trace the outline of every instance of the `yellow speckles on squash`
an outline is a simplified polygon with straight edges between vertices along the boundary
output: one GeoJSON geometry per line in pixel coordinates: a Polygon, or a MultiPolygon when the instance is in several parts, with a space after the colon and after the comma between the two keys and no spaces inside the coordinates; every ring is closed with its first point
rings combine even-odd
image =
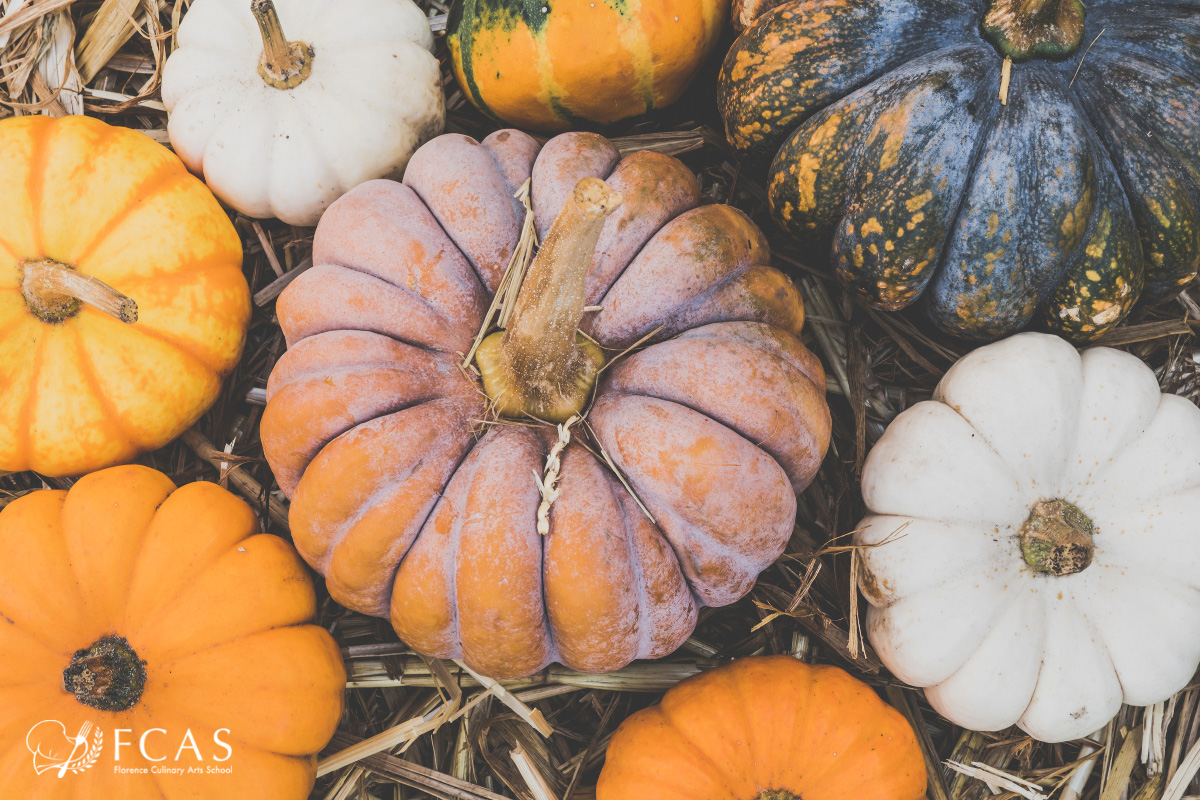
{"type": "Polygon", "coordinates": [[[1071,237],[1076,228],[1075,216],[1073,212],[1067,212],[1060,227],[1064,237],[1071,237]]]}
{"type": "Polygon", "coordinates": [[[1101,278],[1098,272],[1094,270],[1088,270],[1084,273],[1088,280],[1095,282],[1099,282],[1101,278]]]}
{"type": "Polygon", "coordinates": [[[865,262],[864,254],[862,245],[858,243],[855,247],[853,258],[854,263],[857,268],[861,269],[865,262]]]}
{"type": "Polygon", "coordinates": [[[965,330],[982,330],[986,322],[995,317],[998,311],[998,302],[990,297],[991,287],[986,285],[967,292],[958,294],[955,306],[955,313],[958,318],[960,326],[965,330]]]}
{"type": "Polygon", "coordinates": [[[739,124],[731,132],[732,143],[737,147],[742,148],[748,147],[760,138],[765,137],[770,130],[770,126],[764,126],[760,122],[756,121],[749,124],[739,124]]]}
{"type": "MultiPolygon", "coordinates": [[[[764,60],[759,51],[750,49],[739,49],[736,54],[734,64],[731,71],[731,76],[734,81],[739,82],[746,80],[750,74],[755,73],[764,60]]],[[[774,36],[774,41],[770,36],[764,45],[768,47],[773,45],[778,46],[778,38],[774,36]]]]}
{"type": "Polygon", "coordinates": [[[820,11],[813,14],[809,19],[808,24],[819,28],[823,26],[832,19],[832,15],[825,11],[820,11]]]}
{"type": "Polygon", "coordinates": [[[889,169],[897,163],[899,152],[904,140],[904,129],[900,128],[889,133],[885,139],[883,151],[879,164],[881,169],[889,169]]]}
{"type": "Polygon", "coordinates": [[[838,114],[832,114],[829,118],[822,123],[812,135],[809,141],[809,147],[814,148],[823,147],[828,139],[834,136],[838,133],[842,119],[842,115],[838,114]]]}
{"type": "Polygon", "coordinates": [[[993,237],[997,232],[999,224],[999,217],[997,213],[992,213],[988,219],[985,237],[989,238],[993,237]]]}
{"type": "Polygon", "coordinates": [[[1004,256],[1006,251],[1003,247],[998,249],[984,254],[985,263],[992,264],[1004,256]]]}
{"type": "Polygon", "coordinates": [[[895,245],[890,239],[885,241],[884,245],[885,251],[890,252],[895,251],[895,245]]]}
{"type": "Polygon", "coordinates": [[[884,231],[877,217],[871,217],[861,228],[861,236],[866,237],[871,234],[883,234],[884,231]]]}
{"type": "Polygon", "coordinates": [[[1147,205],[1151,212],[1163,227],[1168,230],[1171,226],[1171,221],[1169,217],[1164,211],[1160,203],[1153,199],[1147,199],[1147,205]]]}
{"type": "Polygon", "coordinates": [[[1070,245],[1079,241],[1085,234],[1089,217],[1093,204],[1092,192],[1088,189],[1084,191],[1077,204],[1064,217],[1061,227],[1064,245],[1070,245]]]}
{"type": "Polygon", "coordinates": [[[1093,308],[1100,311],[1092,315],[1092,321],[1097,325],[1106,325],[1116,321],[1121,315],[1122,308],[1117,304],[1102,300],[1098,300],[1093,304],[1093,308]]]}
{"type": "Polygon", "coordinates": [[[923,212],[918,212],[912,216],[906,226],[909,231],[913,230],[926,219],[923,212]]]}
{"type": "Polygon", "coordinates": [[[931,190],[927,190],[923,193],[913,197],[906,201],[905,206],[910,213],[914,213],[925,207],[933,198],[933,194],[931,190]]]}
{"type": "Polygon", "coordinates": [[[794,167],[797,184],[797,206],[800,211],[806,213],[812,211],[815,207],[815,187],[817,175],[821,164],[819,159],[806,152],[801,154],[798,166],[794,167]]]}
{"type": "Polygon", "coordinates": [[[1088,245],[1085,250],[1087,257],[1094,259],[1099,259],[1103,254],[1103,245],[1097,243],[1093,243],[1088,245]]]}
{"type": "Polygon", "coordinates": [[[1010,242],[1012,238],[1012,230],[1006,230],[1001,237],[1001,241],[1006,244],[1010,242]]]}
{"type": "Polygon", "coordinates": [[[875,243],[871,243],[868,248],[868,251],[874,256],[879,256],[879,251],[878,247],[875,243]]]}

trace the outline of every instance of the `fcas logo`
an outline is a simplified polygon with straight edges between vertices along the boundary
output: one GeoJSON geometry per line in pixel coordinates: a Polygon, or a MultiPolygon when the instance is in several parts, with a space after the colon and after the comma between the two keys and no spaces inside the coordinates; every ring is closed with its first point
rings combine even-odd
{"type": "Polygon", "coordinates": [[[92,767],[99,758],[103,744],[103,734],[99,728],[94,728],[91,722],[85,721],[74,736],[68,735],[64,726],[59,720],[43,720],[32,727],[27,734],[26,744],[33,756],[33,766],[38,775],[53,771],[60,779],[68,773],[79,773],[92,767]]]}

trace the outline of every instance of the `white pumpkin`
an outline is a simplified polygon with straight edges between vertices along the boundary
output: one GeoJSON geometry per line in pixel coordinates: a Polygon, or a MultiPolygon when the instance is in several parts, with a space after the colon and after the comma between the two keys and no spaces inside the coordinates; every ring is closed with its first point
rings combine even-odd
{"type": "Polygon", "coordinates": [[[411,0],[279,0],[278,11],[269,0],[195,0],[178,28],[178,45],[163,70],[162,96],[169,113],[168,131],[174,149],[194,173],[201,174],[218,197],[248,217],[275,217],[294,225],[315,225],[324,209],[352,187],[376,177],[399,179],[413,151],[443,130],[444,101],[429,23],[411,0]]]}
{"type": "Polygon", "coordinates": [[[1200,409],[1181,397],[1161,393],[1153,372],[1134,356],[1104,347],[1081,353],[1058,337],[1028,332],[976,350],[956,363],[940,383],[933,401],[919,403],[895,418],[866,461],[862,494],[870,512],[854,540],[863,546],[860,584],[870,604],[867,634],[885,664],[901,680],[923,688],[933,708],[969,730],[998,730],[1015,723],[1037,739],[1052,742],[1083,737],[1106,725],[1123,703],[1146,705],[1164,700],[1187,684],[1200,662],[1200,409]]]}

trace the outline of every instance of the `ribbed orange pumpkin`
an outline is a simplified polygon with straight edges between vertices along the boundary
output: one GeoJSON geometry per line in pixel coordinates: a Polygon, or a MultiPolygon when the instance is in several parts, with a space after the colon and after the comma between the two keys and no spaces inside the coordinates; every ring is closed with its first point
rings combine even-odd
{"type": "Polygon", "coordinates": [[[675,103],[719,38],[730,0],[477,0],[454,0],[448,20],[447,39],[455,74],[464,93],[479,110],[517,127],[546,131],[561,131],[585,122],[609,124],[675,103]]]}
{"type": "Polygon", "coordinates": [[[924,797],[927,782],[924,761],[911,727],[896,710],[883,703],[869,687],[835,666],[811,666],[787,656],[745,658],[686,680],[667,692],[660,705],[640,711],[621,724],[611,741],[596,792],[597,800],[885,800],[916,800],[924,797]]]}
{"type": "Polygon", "coordinates": [[[797,337],[803,321],[803,302],[787,277],[770,266],[765,237],[741,212],[723,205],[700,206],[696,177],[677,159],[644,151],[622,159],[610,141],[593,134],[560,135],[541,148],[526,134],[501,130],[480,143],[461,135],[440,136],[413,155],[403,185],[386,181],[364,183],[331,206],[316,231],[313,266],[280,296],[277,315],[290,347],[271,375],[261,433],[264,451],[291,505],[291,528],[300,553],[325,576],[333,599],[357,611],[390,618],[401,638],[423,654],[459,658],[494,678],[527,675],[557,659],[577,669],[604,671],[674,651],[691,633],[699,604],[724,605],[744,595],[789,541],[798,491],[811,481],[829,444],[830,424],[822,367],[797,337]],[[507,331],[490,334],[477,351],[483,383],[461,366],[518,241],[524,211],[511,195],[531,177],[532,202],[544,244],[528,270],[507,331]],[[573,399],[535,416],[562,422],[588,404],[596,378],[594,359],[609,360],[585,419],[546,464],[561,435],[553,426],[531,424],[526,383],[492,384],[523,376],[573,399]],[[541,519],[540,479],[556,473],[558,496],[541,519]],[[653,522],[599,454],[602,447],[653,516],[653,522]],[[511,370],[506,359],[518,350],[531,369],[511,370]],[[618,360],[622,351],[645,340],[659,342],[618,360]]]}
{"type": "Polygon", "coordinates": [[[0,470],[35,470],[48,475],[75,475],[125,461],[169,442],[201,416],[216,399],[222,381],[240,357],[250,307],[248,286],[241,272],[241,245],[233,225],[206,187],[170,151],[140,133],[84,117],[25,116],[0,122],[0,470]]]}
{"type": "Polygon", "coordinates": [[[328,742],[340,718],[346,678],[339,650],[328,632],[313,624],[317,600],[307,570],[286,540],[259,532],[255,515],[244,502],[212,483],[193,483],[177,489],[165,475],[141,466],[108,468],[80,479],[70,491],[38,491],[12,502],[0,515],[0,710],[0,770],[4,797],[67,800],[181,798],[301,800],[309,795],[315,776],[315,754],[328,742]],[[197,768],[191,775],[163,770],[197,768]]]}

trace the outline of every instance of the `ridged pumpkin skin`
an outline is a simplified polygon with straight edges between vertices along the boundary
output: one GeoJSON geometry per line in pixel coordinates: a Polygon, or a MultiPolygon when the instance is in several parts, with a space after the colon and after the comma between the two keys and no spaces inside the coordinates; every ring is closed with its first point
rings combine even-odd
{"type": "Polygon", "coordinates": [[[241,270],[241,244],[235,229],[210,192],[172,153],[142,134],[84,117],[27,116],[0,121],[0,387],[0,470],[33,470],[50,475],[74,475],[119,463],[166,444],[195,422],[215,401],[223,379],[240,358],[250,309],[249,291],[241,270]],[[22,290],[22,262],[50,258],[107,283],[138,303],[138,321],[130,325],[88,305],[62,322],[48,323],[31,312],[22,290]]]}
{"type": "Polygon", "coordinates": [[[660,705],[640,711],[622,723],[612,738],[596,791],[597,800],[786,800],[917,800],[924,797],[927,782],[924,760],[911,728],[898,711],[882,702],[868,686],[834,666],[811,666],[788,656],[749,657],[685,680],[666,693],[660,705]]]}
{"type": "Polygon", "coordinates": [[[1200,5],[1193,0],[1164,3],[1123,0],[1088,1],[1081,48],[1060,62],[1036,58],[1013,63],[1007,106],[999,98],[1003,57],[981,31],[984,0],[793,0],[758,19],[730,50],[722,68],[719,101],[730,141],[745,155],[774,156],[768,189],[773,213],[782,228],[826,253],[840,278],[875,306],[895,310],[923,299],[932,320],[948,332],[976,339],[998,338],[1032,324],[1077,340],[1093,339],[1118,324],[1139,297],[1170,297],[1196,275],[1200,260],[1200,109],[1195,100],[1200,77],[1200,5]]]}
{"type": "Polygon", "coordinates": [[[423,654],[458,659],[495,678],[528,675],[555,660],[588,671],[605,671],[674,651],[693,629],[699,604],[725,605],[747,593],[759,572],[777,558],[793,530],[796,492],[810,482],[828,447],[830,423],[820,362],[796,339],[803,321],[802,301],[790,280],[769,265],[765,238],[743,214],[725,205],[698,206],[699,186],[685,166],[669,156],[641,151],[622,160],[612,143],[594,134],[563,134],[543,147],[518,131],[499,131],[480,143],[462,135],[444,135],[416,152],[402,184],[380,181],[365,184],[338,201],[323,217],[314,241],[314,266],[281,294],[277,311],[290,348],[272,372],[261,430],[264,451],[283,490],[292,500],[290,521],[299,551],[326,579],[331,596],[348,608],[391,619],[400,637],[423,654]],[[625,202],[606,222],[591,265],[585,301],[604,310],[586,315],[583,328],[613,356],[652,333],[660,343],[610,363],[587,419],[589,428],[654,516],[654,526],[603,463],[580,444],[581,425],[562,455],[561,494],[550,510],[548,536],[537,534],[538,485],[556,435],[554,428],[485,424],[485,399],[477,382],[459,370],[518,238],[521,214],[511,194],[532,175],[532,202],[543,234],[581,177],[603,177],[625,202]]]}
{"type": "Polygon", "coordinates": [[[545,131],[561,131],[585,122],[609,124],[675,103],[717,41],[729,11],[729,0],[558,0],[454,0],[448,20],[447,39],[455,74],[464,93],[479,110],[516,127],[545,131]]]}
{"type": "MultiPolygon", "coordinates": [[[[0,563],[0,680],[0,761],[6,796],[86,800],[95,798],[234,799],[258,794],[280,800],[303,800],[314,785],[317,753],[331,738],[341,714],[346,678],[339,650],[328,632],[313,624],[317,600],[306,568],[286,540],[259,532],[256,517],[247,504],[212,483],[192,483],[178,489],[161,473],[138,465],[107,469],[80,479],[70,491],[39,491],[17,499],[0,512],[0,544],[7,555],[0,563]],[[88,706],[64,689],[64,671],[77,651],[113,634],[124,638],[145,664],[145,690],[127,711],[106,711],[88,706]],[[27,742],[31,729],[44,720],[58,721],[71,738],[89,721],[101,735],[100,759],[82,771],[59,778],[56,769],[38,776],[27,742]],[[148,774],[149,767],[231,767],[229,774],[148,774]],[[191,749],[174,758],[188,728],[204,760],[201,764],[191,749]],[[224,762],[212,734],[221,729],[232,752],[224,762]],[[148,763],[138,751],[141,734],[158,727],[146,740],[147,754],[163,763],[148,763]],[[116,766],[147,770],[147,774],[114,771],[116,766]],[[118,735],[122,740],[119,763],[113,759],[118,735]]],[[[40,742],[45,753],[65,758],[71,747],[52,736],[40,742]]]]}
{"type": "Polygon", "coordinates": [[[932,707],[957,725],[976,731],[1000,731],[1016,724],[1037,740],[1063,743],[1105,727],[1124,705],[1148,706],[1165,700],[1189,684],[1200,662],[1200,441],[1200,409],[1186,398],[1162,392],[1153,369],[1131,353],[1096,346],[1081,352],[1057,337],[1031,332],[971,351],[945,374],[932,397],[898,414],[869,454],[862,475],[862,497],[870,514],[855,527],[854,544],[863,548],[859,583],[868,602],[866,629],[876,652],[896,678],[923,689],[932,707]],[[1069,505],[1074,534],[1048,522],[1046,511],[1069,505]]]}

